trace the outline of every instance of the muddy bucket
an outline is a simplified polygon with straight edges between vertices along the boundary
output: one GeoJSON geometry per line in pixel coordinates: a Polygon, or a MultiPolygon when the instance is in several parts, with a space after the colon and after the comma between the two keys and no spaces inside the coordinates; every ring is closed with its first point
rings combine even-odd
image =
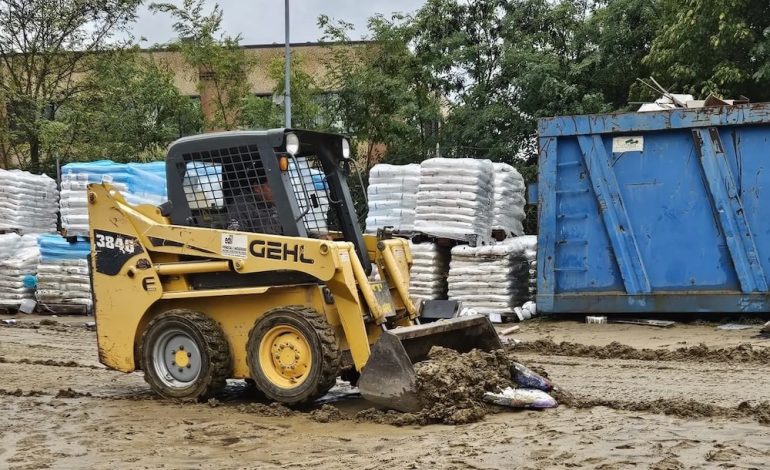
{"type": "Polygon", "coordinates": [[[417,392],[417,384],[414,364],[426,359],[432,346],[440,346],[453,349],[463,353],[476,349],[487,351],[503,348],[500,340],[492,324],[486,316],[478,315],[451,319],[428,324],[397,328],[383,332],[376,344],[372,347],[371,354],[357,384],[362,396],[368,400],[388,408],[406,412],[417,411],[422,408],[417,392]]]}

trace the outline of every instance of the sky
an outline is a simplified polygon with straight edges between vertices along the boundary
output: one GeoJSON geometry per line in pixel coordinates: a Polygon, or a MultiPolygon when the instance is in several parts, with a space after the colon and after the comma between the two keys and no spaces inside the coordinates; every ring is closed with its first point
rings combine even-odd
{"type": "MultiPolygon", "coordinates": [[[[317,25],[317,17],[322,14],[354,24],[356,29],[351,35],[352,39],[360,39],[366,32],[366,20],[378,12],[389,16],[392,12],[412,12],[423,4],[425,0],[389,0],[385,1],[363,0],[290,0],[290,25],[291,43],[318,41],[322,34],[317,25]]],[[[284,43],[284,0],[206,0],[209,12],[217,2],[223,10],[223,30],[233,36],[241,33],[241,45],[284,43]]],[[[140,44],[144,46],[167,43],[176,37],[172,29],[172,20],[168,14],[150,12],[148,6],[153,0],[146,0],[138,13],[139,19],[132,29],[135,39],[144,38],[148,41],[140,44]]],[[[181,6],[181,0],[164,0],[181,6]]]]}

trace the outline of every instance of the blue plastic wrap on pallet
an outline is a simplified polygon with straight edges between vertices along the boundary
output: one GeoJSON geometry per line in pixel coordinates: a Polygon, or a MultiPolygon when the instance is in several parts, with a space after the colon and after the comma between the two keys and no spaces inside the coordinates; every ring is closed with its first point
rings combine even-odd
{"type": "Polygon", "coordinates": [[[52,235],[46,234],[38,236],[38,246],[40,250],[40,257],[43,262],[52,260],[75,259],[85,259],[90,252],[90,242],[80,239],[74,242],[71,242],[64,238],[58,235],[52,235]]]}
{"type": "Polygon", "coordinates": [[[110,160],[100,160],[92,162],[74,162],[63,165],[60,173],[64,176],[70,174],[87,174],[89,182],[102,182],[104,176],[109,176],[114,183],[128,183],[129,175],[125,164],[114,162],[110,160]]]}

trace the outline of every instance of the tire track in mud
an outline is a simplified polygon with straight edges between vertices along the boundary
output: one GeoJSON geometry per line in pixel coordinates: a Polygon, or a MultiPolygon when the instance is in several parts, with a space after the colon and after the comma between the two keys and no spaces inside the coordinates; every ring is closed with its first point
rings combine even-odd
{"type": "MultiPolygon", "coordinates": [[[[516,345],[508,351],[512,354],[518,354],[537,364],[534,368],[548,377],[548,366],[587,367],[596,370],[598,382],[611,387],[617,378],[611,370],[616,368],[628,370],[638,369],[640,380],[650,380],[651,371],[678,374],[690,369],[696,363],[705,370],[727,367],[725,378],[729,377],[736,365],[747,365],[749,368],[770,365],[770,348],[756,347],[748,343],[727,347],[709,347],[704,344],[674,349],[639,349],[616,342],[601,346],[567,342],[557,343],[546,338],[516,345]],[[559,357],[571,357],[580,362],[574,363],[570,360],[554,360],[559,357]],[[581,361],[577,359],[599,359],[594,363],[581,361]],[[624,361],[636,361],[636,363],[624,363],[624,361]],[[670,365],[657,364],[659,361],[670,365]]],[[[748,419],[770,426],[770,401],[765,400],[766,394],[758,394],[757,399],[742,401],[733,406],[708,403],[706,398],[691,397],[679,398],[668,396],[662,391],[660,398],[653,395],[634,400],[628,400],[616,393],[607,393],[599,386],[588,386],[572,373],[569,382],[561,382],[553,394],[561,406],[577,409],[604,407],[615,410],[667,415],[688,419],[720,418],[725,419],[748,419]],[[568,389],[584,391],[578,395],[570,393],[568,389]]],[[[642,390],[654,392],[654,387],[646,388],[641,381],[642,390]]],[[[699,380],[696,390],[705,388],[699,380]]],[[[696,374],[689,379],[701,379],[696,374]]],[[[637,377],[629,377],[632,383],[637,377]]],[[[704,395],[700,390],[698,396],[704,395]]]]}
{"type": "Polygon", "coordinates": [[[694,400],[663,399],[636,401],[626,401],[577,397],[562,389],[555,389],[552,394],[560,404],[571,408],[582,409],[597,407],[605,407],[617,410],[661,414],[690,419],[699,419],[715,417],[731,419],[737,419],[741,418],[754,420],[764,425],[770,425],[770,402],[766,401],[755,403],[746,401],[742,402],[735,407],[725,407],[704,403],[694,400]]]}
{"type": "Polygon", "coordinates": [[[3,356],[0,356],[0,364],[16,364],[39,365],[58,367],[83,368],[97,370],[108,370],[102,366],[82,364],[75,361],[58,361],[49,359],[43,360],[32,360],[24,358],[22,359],[9,359],[3,356]]]}
{"type": "Polygon", "coordinates": [[[24,398],[33,397],[48,397],[61,399],[62,398],[72,399],[81,398],[90,398],[99,400],[118,401],[146,401],[159,400],[161,399],[150,392],[130,395],[94,395],[89,392],[79,392],[71,388],[61,389],[55,392],[51,392],[38,390],[29,390],[25,391],[19,388],[13,390],[7,389],[0,389],[0,396],[24,398]]]}
{"type": "Polygon", "coordinates": [[[684,361],[770,364],[770,348],[757,348],[749,343],[744,343],[737,346],[722,348],[712,348],[702,344],[674,349],[639,349],[616,342],[603,346],[587,345],[569,342],[557,343],[547,339],[521,343],[508,350],[514,354],[519,352],[534,353],[555,356],[566,356],[605,359],[618,359],[652,361],[684,361]]]}

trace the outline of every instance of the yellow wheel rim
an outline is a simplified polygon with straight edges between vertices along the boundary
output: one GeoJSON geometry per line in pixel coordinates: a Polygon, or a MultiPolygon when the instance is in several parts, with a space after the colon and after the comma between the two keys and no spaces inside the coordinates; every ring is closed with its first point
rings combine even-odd
{"type": "Polygon", "coordinates": [[[267,378],[276,386],[286,389],[295,388],[304,382],[309,374],[313,358],[310,344],[302,333],[294,327],[287,325],[279,325],[268,330],[261,340],[259,347],[260,367],[267,378]]]}

